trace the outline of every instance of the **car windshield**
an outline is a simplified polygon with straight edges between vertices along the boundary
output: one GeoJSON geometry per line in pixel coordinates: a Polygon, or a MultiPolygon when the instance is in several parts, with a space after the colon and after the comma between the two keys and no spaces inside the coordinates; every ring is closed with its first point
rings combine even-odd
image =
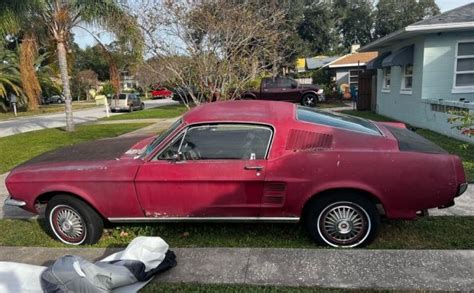
{"type": "Polygon", "coordinates": [[[355,131],[367,134],[374,135],[381,135],[381,133],[374,123],[368,120],[356,117],[354,117],[342,114],[337,114],[332,112],[319,110],[302,106],[298,106],[297,113],[297,120],[334,127],[352,131],[355,131]]]}
{"type": "Polygon", "coordinates": [[[179,119],[169,127],[166,131],[159,135],[147,146],[145,151],[142,155],[141,157],[144,157],[151,153],[161,142],[178,128],[182,123],[182,119],[179,119]]]}

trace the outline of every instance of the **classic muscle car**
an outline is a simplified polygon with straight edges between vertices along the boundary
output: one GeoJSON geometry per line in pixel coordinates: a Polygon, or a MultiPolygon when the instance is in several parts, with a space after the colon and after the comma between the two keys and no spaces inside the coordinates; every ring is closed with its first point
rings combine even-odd
{"type": "Polygon", "coordinates": [[[337,247],[353,247],[366,245],[375,238],[381,217],[392,219],[414,219],[430,208],[444,208],[454,204],[454,199],[466,190],[467,183],[460,159],[397,123],[381,123],[282,102],[258,101],[233,101],[212,103],[196,107],[174,123],[167,131],[156,137],[106,139],[73,146],[47,153],[17,167],[8,176],[6,183],[10,195],[5,204],[19,206],[31,212],[37,212],[39,206],[46,203],[45,218],[52,236],[67,244],[92,244],[100,238],[104,222],[234,221],[301,222],[314,240],[321,244],[337,247]]]}

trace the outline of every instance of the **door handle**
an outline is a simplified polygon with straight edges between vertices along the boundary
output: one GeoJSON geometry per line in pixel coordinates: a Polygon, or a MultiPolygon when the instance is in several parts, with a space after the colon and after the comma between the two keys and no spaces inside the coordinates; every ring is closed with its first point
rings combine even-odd
{"type": "Polygon", "coordinates": [[[263,170],[263,166],[245,166],[244,169],[247,170],[254,170],[259,171],[263,170]]]}

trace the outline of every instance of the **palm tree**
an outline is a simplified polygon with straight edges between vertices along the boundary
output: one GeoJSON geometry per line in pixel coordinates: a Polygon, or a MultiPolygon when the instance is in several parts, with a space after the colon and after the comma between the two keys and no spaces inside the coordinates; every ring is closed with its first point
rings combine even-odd
{"type": "Polygon", "coordinates": [[[6,50],[0,46],[0,97],[5,98],[9,92],[14,92],[17,96],[21,96],[23,93],[22,89],[20,85],[20,73],[18,67],[18,59],[16,55],[12,51],[6,50]]]}
{"type": "Polygon", "coordinates": [[[67,52],[67,44],[70,39],[70,34],[73,27],[79,27],[84,24],[94,26],[99,26],[113,33],[121,43],[125,43],[130,47],[134,48],[134,52],[138,55],[142,54],[143,40],[142,35],[135,21],[127,12],[124,6],[113,0],[30,0],[26,1],[10,0],[2,0],[2,4],[0,4],[0,31],[8,32],[15,28],[21,28],[26,31],[32,31],[32,24],[47,27],[49,37],[55,42],[58,61],[63,89],[63,95],[65,96],[66,126],[66,131],[74,131],[74,126],[72,110],[72,99],[70,90],[68,69],[67,52]]]}

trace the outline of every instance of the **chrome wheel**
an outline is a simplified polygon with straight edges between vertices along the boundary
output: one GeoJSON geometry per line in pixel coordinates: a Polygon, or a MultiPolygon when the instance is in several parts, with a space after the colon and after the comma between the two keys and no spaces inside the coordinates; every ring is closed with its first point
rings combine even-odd
{"type": "Polygon", "coordinates": [[[316,105],[316,101],[317,97],[313,95],[307,95],[303,97],[303,105],[309,107],[314,107],[316,105]]]}
{"type": "Polygon", "coordinates": [[[335,247],[352,247],[356,246],[365,240],[369,234],[371,227],[371,223],[370,218],[366,211],[360,206],[351,202],[336,202],[326,207],[320,214],[318,218],[318,232],[324,241],[328,244],[335,247]]]}
{"type": "Polygon", "coordinates": [[[84,222],[80,214],[75,210],[71,207],[66,205],[56,205],[51,211],[49,219],[51,225],[56,236],[63,242],[67,244],[72,244],[76,245],[81,244],[85,240],[86,236],[86,230],[84,222]]]}

